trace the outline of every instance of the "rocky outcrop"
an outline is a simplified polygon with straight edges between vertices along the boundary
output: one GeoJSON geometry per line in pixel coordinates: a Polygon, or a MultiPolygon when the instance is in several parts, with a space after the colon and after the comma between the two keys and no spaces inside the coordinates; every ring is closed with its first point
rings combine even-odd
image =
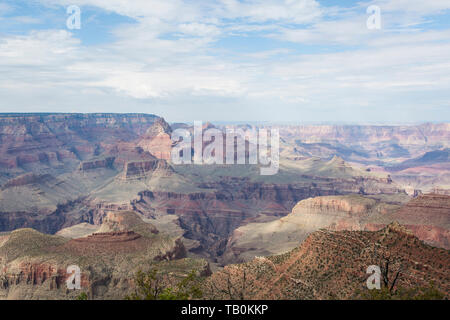
{"type": "Polygon", "coordinates": [[[298,247],[281,255],[266,257],[257,257],[244,264],[227,266],[221,271],[214,273],[204,286],[206,296],[212,299],[236,299],[243,293],[245,299],[360,299],[369,292],[365,283],[369,275],[365,272],[370,265],[385,267],[386,259],[390,261],[388,272],[389,284],[393,283],[396,273],[400,271],[394,289],[409,289],[434,286],[448,298],[450,291],[450,252],[444,249],[431,247],[418,239],[403,226],[392,224],[376,232],[362,231],[341,231],[319,230],[309,235],[298,247]],[[245,292],[240,289],[245,281],[245,292]]]}
{"type": "Polygon", "coordinates": [[[449,196],[430,194],[426,194],[413,199],[403,205],[391,201],[386,197],[379,199],[375,196],[371,198],[358,195],[316,197],[300,201],[287,216],[270,222],[252,223],[236,228],[229,240],[225,252],[222,258],[224,263],[249,260],[258,255],[264,256],[281,253],[290,250],[305,239],[310,233],[323,228],[330,230],[365,230],[376,231],[395,221],[399,221],[402,224],[421,240],[431,245],[448,249],[450,241],[450,215],[449,196]]]}
{"type": "Polygon", "coordinates": [[[175,244],[171,250],[167,250],[167,251],[153,258],[157,261],[169,261],[177,259],[185,258],[187,256],[187,252],[185,247],[181,239],[176,239],[175,244]]]}
{"type": "Polygon", "coordinates": [[[141,237],[141,236],[133,231],[123,231],[119,232],[114,232],[94,233],[89,235],[85,237],[81,238],[74,239],[75,242],[79,242],[102,243],[109,243],[126,242],[135,240],[141,237]]]}
{"type": "Polygon", "coordinates": [[[51,175],[46,174],[42,175],[31,173],[27,173],[14,178],[9,180],[2,186],[2,190],[9,189],[7,188],[22,186],[41,182],[47,180],[52,179],[51,175]]]}
{"type": "MultiPolygon", "coordinates": [[[[0,195],[0,231],[9,231],[17,228],[32,227],[44,232],[53,234],[64,228],[85,223],[101,225],[108,211],[135,211],[149,218],[165,215],[175,215],[176,223],[184,229],[186,238],[202,243],[197,252],[214,259],[223,254],[234,231],[241,226],[251,223],[272,221],[288,214],[299,201],[312,197],[351,194],[369,195],[378,194],[402,194],[401,188],[386,174],[361,168],[337,156],[328,161],[317,158],[304,158],[281,163],[279,175],[271,177],[254,176],[252,166],[171,166],[168,161],[171,145],[170,137],[171,127],[161,118],[149,115],[75,114],[0,115],[0,162],[10,167],[0,167],[0,180],[6,189],[0,195]],[[44,172],[55,179],[42,183],[39,179],[45,179],[44,172]],[[29,170],[28,176],[19,176],[29,170]]],[[[403,135],[403,131],[395,127],[386,129],[359,126],[355,128],[301,129],[305,136],[310,135],[311,141],[300,143],[313,143],[315,133],[322,139],[336,139],[345,143],[357,138],[382,142],[403,135]],[[372,132],[378,134],[376,138],[371,137],[372,132]]],[[[343,206],[337,211],[344,216],[333,222],[335,230],[360,228],[359,214],[346,212],[343,206]]],[[[433,130],[445,134],[446,127],[438,126],[429,132],[422,128],[425,135],[433,135],[437,142],[439,137],[433,130]]],[[[361,156],[358,146],[348,147],[349,151],[361,156]]],[[[212,128],[208,122],[202,129],[212,128]]]]}
{"type": "Polygon", "coordinates": [[[388,204],[359,195],[344,195],[342,196],[327,196],[315,197],[303,200],[297,203],[290,214],[275,221],[250,223],[240,227],[235,230],[229,240],[222,260],[224,264],[232,262],[246,261],[256,256],[263,256],[277,254],[293,249],[311,233],[322,228],[327,228],[331,230],[362,230],[366,222],[371,215],[376,215],[382,212],[386,213],[395,210],[398,206],[388,204]]]}
{"type": "Polygon", "coordinates": [[[171,166],[164,160],[158,160],[150,160],[146,161],[130,162],[126,163],[123,175],[123,179],[127,180],[130,179],[139,179],[144,178],[150,175],[165,176],[169,176],[174,172],[171,166]]]}
{"type": "Polygon", "coordinates": [[[105,159],[88,161],[84,161],[80,164],[79,169],[79,171],[84,171],[101,168],[112,168],[115,160],[115,157],[106,157],[105,159]]]}
{"type": "MultiPolygon", "coordinates": [[[[440,247],[449,250],[450,248],[450,230],[445,228],[440,227],[431,225],[422,225],[408,224],[404,226],[413,233],[413,234],[426,243],[436,247],[440,247]]],[[[370,223],[365,226],[365,230],[372,231],[376,231],[381,229],[385,226],[381,224],[374,224],[370,223]]]]}
{"type": "MultiPolygon", "coordinates": [[[[144,191],[139,194],[139,199],[133,202],[134,209],[149,217],[155,213],[173,214],[177,215],[181,227],[186,230],[185,237],[200,241],[201,245],[197,250],[207,254],[214,259],[224,253],[230,237],[237,228],[260,218],[267,220],[273,220],[286,215],[294,206],[299,201],[306,198],[324,195],[333,195],[346,192],[345,183],[341,184],[340,191],[333,183],[333,179],[316,180],[315,187],[309,184],[301,185],[281,185],[249,182],[241,179],[225,179],[221,184],[207,184],[201,185],[217,191],[211,192],[201,192],[185,194],[171,192],[151,191],[144,191]]],[[[349,184],[350,190],[358,189],[357,185],[349,184]]],[[[347,221],[358,221],[356,219],[347,221]]]]}
{"type": "Polygon", "coordinates": [[[82,223],[76,224],[72,226],[59,230],[56,234],[65,238],[71,239],[84,237],[94,233],[99,229],[99,226],[84,222],[82,223]]]}
{"type": "Polygon", "coordinates": [[[293,137],[305,142],[315,142],[336,141],[345,145],[356,143],[366,143],[374,145],[381,142],[394,142],[402,144],[439,144],[444,139],[449,137],[450,129],[450,124],[446,123],[436,124],[428,124],[405,126],[371,125],[302,125],[298,126],[294,125],[279,127],[281,137],[293,137]]]}
{"type": "Polygon", "coordinates": [[[158,230],[152,225],[147,223],[143,223],[140,217],[135,213],[131,211],[119,211],[113,212],[107,212],[106,216],[103,218],[101,226],[96,233],[99,234],[111,234],[123,232],[134,231],[136,230],[142,233],[149,234],[158,234],[158,230]]]}
{"type": "Polygon", "coordinates": [[[368,199],[358,196],[336,196],[334,197],[323,197],[311,198],[300,202],[292,209],[292,215],[300,215],[306,212],[311,212],[315,214],[320,212],[332,214],[340,212],[346,213],[350,216],[357,215],[361,216],[367,214],[369,211],[377,202],[373,199],[368,199]]]}
{"type": "Polygon", "coordinates": [[[433,223],[440,226],[450,228],[450,196],[438,194],[425,194],[413,199],[394,214],[395,218],[401,222],[408,220],[415,221],[416,224],[428,224],[433,223]]]}
{"type": "Polygon", "coordinates": [[[34,212],[21,211],[7,212],[2,212],[0,215],[0,231],[10,231],[22,228],[32,228],[44,233],[53,234],[63,228],[83,222],[93,222],[95,217],[93,208],[90,208],[90,203],[81,197],[74,200],[70,200],[58,205],[54,208],[50,209],[46,208],[35,208],[34,212]]]}
{"type": "Polygon", "coordinates": [[[381,228],[390,221],[398,221],[409,229],[420,239],[432,245],[445,248],[450,250],[450,196],[442,194],[424,194],[413,199],[396,211],[382,217],[378,221],[384,223],[368,223],[366,227],[369,230],[377,230],[381,228]]]}
{"type": "Polygon", "coordinates": [[[98,232],[83,238],[69,240],[61,237],[45,235],[31,229],[22,229],[13,232],[0,242],[0,299],[74,299],[82,292],[87,293],[90,299],[122,299],[134,290],[134,276],[138,269],[146,270],[144,266],[151,264],[156,265],[163,273],[167,268],[173,276],[184,275],[195,269],[202,275],[207,275],[210,270],[208,264],[203,260],[186,259],[186,251],[182,242],[178,239],[157,232],[155,228],[142,220],[135,214],[130,212],[118,213],[108,213],[105,222],[107,230],[129,228],[123,231],[98,232]],[[71,275],[66,272],[69,265],[77,265],[81,272],[81,290],[68,290],[66,281],[71,275]]]}
{"type": "Polygon", "coordinates": [[[0,163],[6,168],[11,169],[34,163],[44,166],[55,166],[67,159],[80,160],[86,158],[98,156],[104,147],[115,144],[119,141],[132,141],[144,133],[159,118],[153,115],[139,114],[1,114],[0,119],[0,163]]]}
{"type": "Polygon", "coordinates": [[[153,138],[161,134],[169,134],[169,136],[172,132],[172,130],[169,124],[162,118],[158,118],[147,130],[143,136],[145,138],[153,138]]]}
{"type": "Polygon", "coordinates": [[[164,119],[160,118],[149,128],[138,143],[138,146],[142,147],[142,149],[149,152],[157,158],[167,160],[171,159],[171,149],[172,145],[171,136],[172,129],[169,125],[164,119]]]}
{"type": "MultiPolygon", "coordinates": [[[[18,266],[13,266],[9,269],[3,270],[3,274],[0,278],[0,291],[8,291],[19,286],[25,286],[36,287],[41,286],[49,290],[56,290],[61,289],[66,286],[66,282],[70,275],[71,274],[67,274],[66,270],[56,264],[42,263],[34,263],[24,262],[17,265],[18,266]]],[[[89,286],[89,280],[86,274],[81,274],[81,286],[85,288],[89,286]]],[[[2,296],[0,293],[0,299],[2,296]]]]}

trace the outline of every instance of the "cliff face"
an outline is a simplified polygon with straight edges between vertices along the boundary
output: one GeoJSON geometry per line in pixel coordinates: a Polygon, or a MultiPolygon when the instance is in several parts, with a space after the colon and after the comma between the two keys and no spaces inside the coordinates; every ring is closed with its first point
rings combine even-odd
{"type": "Polygon", "coordinates": [[[375,172],[386,172],[391,173],[392,180],[406,189],[412,194],[416,188],[426,192],[431,192],[436,186],[446,190],[450,184],[450,170],[448,158],[448,152],[450,137],[450,126],[447,122],[438,124],[431,124],[396,126],[376,125],[310,125],[302,126],[290,125],[277,127],[283,140],[280,152],[283,157],[295,160],[299,160],[314,156],[327,159],[337,155],[348,161],[369,165],[368,170],[375,172]]]}
{"type": "Polygon", "coordinates": [[[426,153],[418,158],[410,159],[389,168],[390,171],[401,171],[409,168],[420,167],[427,167],[432,166],[438,164],[450,164],[450,147],[445,149],[432,151],[426,153]]]}
{"type": "Polygon", "coordinates": [[[89,170],[101,168],[112,168],[115,160],[115,157],[106,157],[105,159],[88,161],[84,161],[80,164],[79,169],[80,171],[84,171],[89,170]]]}
{"type": "Polygon", "coordinates": [[[224,270],[214,273],[205,286],[207,296],[214,299],[238,299],[242,293],[245,299],[354,299],[360,298],[358,291],[367,293],[366,281],[369,276],[366,272],[368,266],[374,265],[385,267],[386,259],[390,260],[388,275],[390,284],[399,270],[399,276],[394,288],[407,288],[428,287],[431,283],[448,297],[450,293],[450,254],[448,250],[432,247],[423,243],[402,226],[392,224],[376,232],[360,231],[338,231],[320,230],[310,234],[300,246],[281,255],[266,257],[258,257],[244,264],[226,266],[224,270]],[[245,291],[240,290],[245,280],[245,291]],[[208,288],[218,288],[212,291],[208,288]]]}
{"type": "Polygon", "coordinates": [[[43,181],[47,179],[51,179],[51,175],[40,175],[32,173],[27,173],[14,178],[9,180],[3,185],[2,189],[7,189],[9,188],[23,186],[36,183],[43,181]]]}
{"type": "Polygon", "coordinates": [[[131,141],[141,135],[159,118],[153,115],[133,114],[12,114],[1,114],[0,119],[0,165],[7,168],[11,169],[33,163],[54,164],[67,159],[83,159],[96,154],[102,149],[102,145],[113,144],[119,141],[131,141]]]}
{"type": "Polygon", "coordinates": [[[433,223],[446,228],[450,228],[450,196],[441,194],[424,194],[413,199],[395,213],[395,217],[401,221],[409,220],[414,221],[418,224],[428,224],[433,223]]]}
{"type": "MultiPolygon", "coordinates": [[[[67,275],[66,270],[56,264],[25,262],[14,265],[9,266],[13,271],[2,275],[0,279],[0,291],[7,292],[11,290],[12,294],[7,297],[11,299],[32,298],[33,294],[28,293],[28,289],[37,288],[57,291],[65,287],[66,281],[70,275],[67,275]]],[[[85,273],[81,277],[81,283],[82,287],[86,287],[90,284],[85,273]]],[[[6,298],[1,293],[0,298],[6,298]]],[[[5,268],[4,272],[9,270],[5,268]]]]}
{"type": "Polygon", "coordinates": [[[369,230],[375,230],[379,229],[384,225],[379,222],[385,223],[389,221],[397,221],[404,225],[409,229],[413,231],[418,238],[432,245],[445,248],[450,250],[450,196],[442,194],[424,194],[413,199],[398,210],[368,223],[366,227],[369,230]]]}
{"type": "Polygon", "coordinates": [[[392,178],[395,182],[400,183],[406,188],[421,189],[426,192],[430,192],[435,186],[449,186],[448,152],[450,137],[450,126],[447,122],[438,124],[430,124],[399,126],[365,125],[348,125],[338,126],[334,125],[284,126],[279,126],[280,135],[283,139],[281,154],[286,158],[297,159],[314,156],[322,158],[332,158],[335,154],[346,160],[371,166],[370,170],[377,171],[387,171],[392,172],[392,178]]]}
{"type": "Polygon", "coordinates": [[[349,197],[320,197],[308,199],[300,202],[293,208],[292,215],[300,215],[307,212],[310,212],[314,214],[327,213],[337,213],[342,212],[349,216],[355,215],[360,216],[368,213],[368,212],[376,203],[376,201],[372,199],[367,199],[357,196],[349,197]]]}
{"type": "Polygon", "coordinates": [[[104,229],[119,229],[123,231],[99,232],[80,238],[70,240],[57,236],[45,235],[31,229],[16,230],[0,241],[0,298],[9,299],[73,299],[82,292],[87,293],[91,299],[122,299],[134,289],[133,279],[137,270],[155,262],[162,271],[169,269],[176,274],[184,274],[189,272],[193,269],[204,274],[205,270],[209,270],[207,263],[201,260],[184,259],[187,254],[183,244],[179,239],[170,237],[157,231],[154,227],[144,222],[134,213],[125,212],[121,213],[111,213],[105,218],[104,229]],[[66,272],[68,265],[79,265],[81,272],[81,290],[67,290],[66,281],[70,275],[66,272]]]}
{"type": "Polygon", "coordinates": [[[174,171],[172,167],[164,160],[154,159],[156,160],[126,162],[123,177],[125,180],[132,179],[137,179],[144,178],[150,175],[167,176],[171,175],[174,171]]]}
{"type": "Polygon", "coordinates": [[[440,143],[445,137],[449,138],[450,130],[450,124],[446,123],[440,124],[429,124],[405,126],[361,125],[332,125],[286,126],[280,127],[282,136],[290,137],[291,136],[306,142],[331,141],[337,141],[342,144],[359,143],[363,142],[372,144],[395,141],[400,144],[429,144],[440,143]]]}
{"type": "MultiPolygon", "coordinates": [[[[271,221],[289,213],[298,201],[311,197],[344,194],[360,191],[363,182],[315,178],[313,187],[310,183],[299,184],[274,184],[255,182],[236,178],[217,183],[204,183],[201,187],[206,187],[214,192],[199,192],[186,194],[170,192],[152,191],[145,191],[140,193],[140,198],[132,204],[135,210],[149,217],[164,214],[172,214],[177,216],[180,226],[186,231],[185,237],[199,241],[201,245],[196,252],[205,254],[213,259],[220,257],[233,242],[233,234],[237,228],[250,224],[260,226],[255,221],[271,221]]],[[[340,222],[339,228],[344,228],[342,221],[359,227],[358,217],[354,218],[350,215],[343,213],[344,219],[323,219],[319,226],[328,225],[336,221],[340,222]]],[[[300,230],[304,234],[314,229],[315,225],[310,228],[300,230]]],[[[366,207],[358,207],[359,204],[351,204],[355,206],[354,210],[362,210],[366,207]]],[[[260,229],[252,231],[255,235],[260,234],[260,229]]],[[[270,244],[260,242],[260,245],[270,247],[270,244]]],[[[286,243],[292,245],[293,239],[286,243]]],[[[379,192],[374,186],[372,191],[379,192]]],[[[343,209],[348,204],[343,203],[343,209]]],[[[255,254],[249,250],[248,254],[255,254]]],[[[229,262],[226,258],[223,262],[229,262]]],[[[381,184],[385,186],[389,184],[381,184]]]]}
{"type": "Polygon", "coordinates": [[[138,143],[138,146],[142,147],[144,150],[149,152],[157,157],[157,158],[167,160],[171,159],[171,151],[172,143],[170,133],[171,135],[172,130],[168,124],[162,119],[158,119],[146,132],[138,143]]]}
{"type": "MultiPolygon", "coordinates": [[[[307,176],[299,176],[299,183],[279,183],[257,182],[245,177],[220,177],[219,181],[207,181],[200,183],[186,175],[176,172],[166,161],[153,158],[145,161],[127,161],[123,173],[103,167],[108,165],[104,162],[90,162],[69,176],[64,176],[64,180],[54,179],[44,184],[35,183],[28,185],[6,189],[0,196],[4,198],[0,205],[4,205],[0,219],[0,228],[5,231],[23,227],[31,227],[43,232],[55,233],[62,228],[85,222],[100,224],[107,211],[121,211],[134,210],[149,218],[173,214],[177,216],[179,225],[185,230],[186,237],[201,243],[198,251],[214,259],[223,254],[229,238],[236,228],[251,222],[272,220],[289,213],[297,202],[310,197],[361,192],[379,192],[399,193],[394,184],[372,177],[339,178],[307,176]],[[111,200],[103,200],[96,194],[89,195],[90,189],[107,187],[102,193],[108,196],[111,200]],[[33,194],[30,198],[41,201],[30,202],[18,199],[12,201],[21,194],[33,194]],[[118,200],[124,194],[129,195],[129,200],[118,200]],[[19,211],[18,206],[26,203],[27,207],[19,211]],[[180,190],[175,189],[181,182],[185,186],[180,190]],[[165,185],[165,189],[178,191],[161,191],[165,185]],[[144,191],[151,187],[152,191],[144,191]],[[118,195],[111,198],[110,194],[118,195]]],[[[118,166],[116,159],[113,166],[118,166]]]]}
{"type": "Polygon", "coordinates": [[[282,253],[295,247],[307,237],[310,233],[323,228],[330,230],[365,230],[376,231],[395,221],[400,222],[421,240],[431,245],[449,249],[450,217],[449,196],[444,195],[426,194],[411,200],[403,205],[385,200],[376,196],[365,196],[357,195],[316,197],[300,201],[287,216],[270,222],[256,223],[250,223],[236,229],[230,238],[223,256],[224,262],[235,262],[246,261],[258,255],[269,255],[282,253]]]}
{"type": "MultiPolygon", "coordinates": [[[[374,172],[334,156],[330,161],[317,158],[289,161],[281,158],[279,174],[269,177],[261,177],[257,166],[209,166],[171,165],[169,159],[171,144],[170,138],[171,128],[163,119],[152,115],[79,114],[42,114],[38,115],[0,115],[0,232],[26,227],[31,227],[43,232],[53,234],[64,228],[83,223],[101,225],[108,211],[121,212],[131,210],[150,218],[174,215],[174,223],[191,241],[200,243],[195,252],[215,260],[226,251],[234,253],[247,246],[234,245],[242,231],[236,229],[248,224],[274,221],[288,214],[299,201],[312,197],[353,194],[368,195],[380,194],[399,195],[403,191],[387,174],[374,172]]],[[[300,229],[313,231],[317,227],[325,226],[336,229],[362,229],[366,216],[360,212],[367,207],[341,202],[334,203],[310,203],[309,214],[302,215],[302,222],[308,227],[300,229]]],[[[374,131],[378,142],[405,136],[413,128],[367,128],[363,126],[356,129],[335,127],[317,131],[317,128],[298,129],[300,139],[309,135],[313,139],[316,134],[322,139],[350,140],[359,136],[367,140],[374,131]]],[[[437,137],[447,128],[435,127],[437,137]]],[[[305,238],[304,234],[286,243],[305,238]]],[[[212,128],[212,124],[205,124],[203,129],[212,128]]],[[[359,149],[354,147],[355,154],[359,154],[359,149]]],[[[378,221],[371,221],[375,227],[378,221]]]]}
{"type": "Polygon", "coordinates": [[[148,132],[149,128],[161,126],[169,131],[167,123],[157,116],[141,114],[0,114],[0,231],[7,231],[27,227],[31,227],[47,233],[56,233],[60,228],[83,222],[93,222],[96,217],[92,212],[96,206],[85,200],[92,191],[107,184],[124,171],[128,179],[153,174],[170,174],[170,167],[164,162],[152,161],[158,158],[136,145],[139,139],[148,132]],[[135,168],[141,166],[141,170],[133,170],[133,164],[137,164],[135,168]]]}
{"type": "Polygon", "coordinates": [[[384,203],[371,198],[364,197],[360,195],[340,195],[338,196],[322,196],[306,199],[299,202],[294,206],[291,213],[275,221],[250,223],[240,227],[235,230],[229,240],[223,258],[224,263],[247,261],[255,256],[263,256],[277,254],[293,249],[311,233],[322,228],[337,230],[361,230],[369,216],[376,214],[381,211],[393,211],[399,206],[384,203]]]}

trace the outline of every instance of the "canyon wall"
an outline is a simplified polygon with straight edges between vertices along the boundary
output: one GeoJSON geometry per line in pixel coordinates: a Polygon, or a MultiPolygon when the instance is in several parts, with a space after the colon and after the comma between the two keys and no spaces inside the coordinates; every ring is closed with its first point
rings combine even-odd
{"type": "Polygon", "coordinates": [[[45,164],[59,162],[65,159],[82,159],[99,154],[106,144],[114,144],[120,141],[131,141],[144,133],[160,117],[144,114],[0,114],[0,166],[11,169],[34,163],[41,163],[45,164]]]}
{"type": "Polygon", "coordinates": [[[450,141],[450,124],[446,123],[434,124],[411,125],[295,125],[277,126],[280,130],[280,135],[284,137],[291,137],[306,142],[336,141],[345,144],[369,143],[374,144],[384,142],[396,141],[401,144],[440,144],[443,140],[450,141]]]}
{"type": "Polygon", "coordinates": [[[144,222],[133,212],[123,212],[107,215],[100,230],[117,230],[115,231],[94,233],[86,237],[71,239],[43,234],[31,229],[19,229],[8,234],[0,239],[0,299],[75,299],[82,291],[91,299],[123,299],[135,289],[134,278],[138,270],[149,271],[146,267],[152,264],[157,266],[162,273],[168,270],[177,277],[195,270],[201,275],[209,275],[209,265],[203,260],[186,259],[186,251],[181,240],[157,231],[154,226],[144,222]],[[81,290],[68,290],[66,283],[70,276],[67,272],[67,267],[76,264],[81,270],[81,290]]]}
{"type": "Polygon", "coordinates": [[[448,250],[432,247],[422,242],[405,228],[397,223],[393,223],[376,232],[362,231],[341,231],[319,230],[312,233],[299,245],[283,254],[266,257],[259,256],[244,264],[230,265],[212,275],[204,286],[207,297],[214,299],[273,299],[315,300],[366,299],[369,295],[366,282],[369,276],[366,272],[368,266],[377,265],[387,271],[388,283],[392,286],[396,273],[398,277],[394,285],[395,289],[415,289],[433,286],[441,292],[444,298],[448,298],[450,290],[449,272],[450,264],[450,254],[448,250]],[[386,261],[390,262],[387,270],[386,261]]]}
{"type": "Polygon", "coordinates": [[[394,202],[387,197],[352,195],[316,197],[300,201],[287,216],[270,222],[250,223],[237,228],[230,238],[222,258],[224,263],[248,261],[255,256],[264,256],[283,253],[294,248],[305,239],[310,233],[323,228],[339,231],[344,230],[365,230],[376,231],[393,222],[399,222],[420,239],[431,245],[449,249],[450,233],[450,197],[444,195],[426,194],[418,197],[404,204],[394,202]]]}

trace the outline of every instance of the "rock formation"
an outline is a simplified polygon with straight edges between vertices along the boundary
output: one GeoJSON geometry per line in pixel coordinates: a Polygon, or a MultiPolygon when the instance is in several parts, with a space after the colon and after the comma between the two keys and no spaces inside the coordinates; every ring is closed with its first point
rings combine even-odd
{"type": "Polygon", "coordinates": [[[52,178],[50,175],[40,175],[32,173],[27,173],[14,178],[9,180],[3,185],[2,189],[7,189],[12,187],[16,187],[28,185],[41,182],[52,178]]]}
{"type": "Polygon", "coordinates": [[[120,141],[131,141],[141,135],[159,118],[153,115],[137,114],[2,114],[0,118],[0,164],[9,169],[20,167],[35,163],[44,165],[61,163],[66,159],[83,159],[96,154],[102,145],[114,144],[120,141]]]}
{"type": "Polygon", "coordinates": [[[170,237],[157,231],[154,227],[144,222],[134,213],[126,212],[122,213],[110,213],[105,219],[105,223],[99,231],[86,237],[71,240],[58,236],[45,235],[31,229],[22,229],[11,232],[0,243],[0,298],[13,299],[73,299],[82,292],[87,293],[91,299],[122,299],[133,290],[133,278],[137,270],[142,269],[151,264],[157,264],[163,270],[167,268],[176,274],[184,274],[194,269],[203,274],[210,268],[205,261],[199,260],[185,259],[186,253],[183,243],[179,239],[170,237]],[[70,275],[65,271],[69,265],[78,265],[81,271],[81,290],[67,290],[66,281],[70,275]],[[116,230],[129,229],[121,231],[100,232],[104,230],[116,230]]]}
{"type": "Polygon", "coordinates": [[[398,210],[382,216],[372,222],[367,224],[366,228],[369,230],[376,230],[382,227],[391,221],[397,221],[404,225],[409,229],[420,239],[434,246],[450,249],[450,196],[437,194],[424,194],[413,199],[398,210]]]}
{"type": "Polygon", "coordinates": [[[294,248],[306,238],[310,233],[323,228],[335,230],[362,230],[370,216],[395,210],[398,206],[385,203],[372,198],[364,197],[360,195],[348,195],[344,196],[325,196],[310,198],[297,203],[289,215],[270,222],[250,223],[235,230],[227,245],[226,251],[223,257],[224,263],[249,260],[256,256],[263,256],[283,253],[294,248]]]}
{"type": "Polygon", "coordinates": [[[236,229],[229,240],[224,254],[222,258],[224,263],[246,261],[256,256],[278,254],[288,251],[295,247],[312,232],[324,228],[331,230],[378,230],[395,221],[402,223],[420,239],[431,245],[449,249],[450,215],[449,196],[443,195],[426,194],[413,199],[403,205],[393,202],[394,196],[390,201],[388,197],[381,198],[356,195],[338,196],[328,196],[312,198],[301,201],[294,207],[289,215],[270,222],[250,223],[236,229]]]}
{"type": "Polygon", "coordinates": [[[112,168],[115,160],[115,157],[106,157],[105,159],[88,161],[84,161],[80,164],[79,169],[80,171],[84,171],[89,170],[101,168],[112,168]]]}
{"type": "Polygon", "coordinates": [[[171,151],[172,143],[170,135],[172,131],[169,125],[162,119],[158,119],[146,132],[138,143],[138,146],[142,147],[144,150],[149,152],[153,155],[159,159],[167,160],[171,159],[171,151]]]}
{"type": "Polygon", "coordinates": [[[365,272],[371,264],[383,267],[388,258],[390,262],[389,276],[391,286],[396,273],[400,273],[393,290],[400,288],[408,289],[422,287],[428,287],[432,284],[448,298],[450,291],[450,251],[432,247],[423,243],[402,226],[394,223],[376,232],[362,231],[340,231],[320,230],[310,234],[301,245],[282,255],[266,257],[257,257],[247,263],[239,265],[230,265],[212,275],[205,285],[205,290],[209,298],[218,299],[287,299],[354,299],[361,298],[361,293],[368,292],[366,281],[369,275],[365,272]]]}
{"type": "Polygon", "coordinates": [[[137,162],[135,161],[126,163],[123,175],[124,180],[133,179],[137,179],[144,178],[150,175],[164,176],[168,176],[172,174],[173,170],[171,166],[164,160],[150,160],[146,161],[141,161],[137,162]]]}
{"type": "MultiPolygon", "coordinates": [[[[245,260],[253,256],[278,253],[279,248],[289,249],[319,227],[326,227],[333,230],[378,229],[392,221],[389,211],[403,202],[385,199],[408,198],[405,189],[418,196],[425,185],[446,193],[446,162],[432,163],[423,173],[388,172],[388,165],[403,163],[410,158],[419,158],[426,153],[448,148],[448,125],[392,126],[280,126],[281,140],[280,170],[275,176],[260,176],[258,166],[246,165],[176,165],[170,163],[171,138],[172,127],[163,119],[152,115],[126,114],[1,114],[0,122],[0,232],[31,227],[43,233],[63,235],[67,240],[94,234],[137,230],[104,229],[110,218],[107,212],[133,211],[146,218],[154,220],[163,231],[169,230],[189,243],[190,254],[208,258],[212,262],[224,263],[245,260]],[[280,223],[282,229],[292,221],[305,227],[288,232],[283,245],[278,240],[265,245],[265,234],[259,242],[247,237],[252,226],[264,224],[261,230],[252,234],[262,234],[270,223],[280,223]],[[351,194],[364,195],[369,214],[363,213],[355,203],[344,204],[347,199],[328,204],[308,202],[310,207],[301,209],[304,214],[289,214],[299,201],[320,196],[342,196],[351,194]],[[410,184],[411,179],[418,179],[416,184],[410,184]]],[[[439,223],[432,224],[424,220],[420,224],[406,223],[420,238],[436,245],[445,245],[447,236],[439,223]]],[[[189,125],[177,124],[172,128],[193,129],[189,125]]],[[[203,130],[211,128],[213,124],[205,123],[203,130]]],[[[413,167],[405,170],[417,170],[413,167]]]]}

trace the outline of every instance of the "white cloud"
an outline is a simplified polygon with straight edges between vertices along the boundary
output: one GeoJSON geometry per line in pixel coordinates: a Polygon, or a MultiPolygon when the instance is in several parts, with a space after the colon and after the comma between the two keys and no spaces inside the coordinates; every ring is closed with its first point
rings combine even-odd
{"type": "MultiPolygon", "coordinates": [[[[271,111],[282,118],[284,112],[289,119],[301,109],[314,114],[323,114],[333,106],[338,106],[342,109],[374,108],[394,110],[394,106],[379,105],[391,99],[392,105],[403,106],[414,103],[418,110],[424,101],[410,98],[420,93],[434,101],[449,101],[441,96],[450,86],[450,30],[428,31],[403,26],[413,16],[425,17],[419,1],[412,1],[406,12],[392,1],[379,1],[385,16],[384,29],[375,32],[366,28],[367,15],[363,3],[351,8],[323,8],[314,0],[270,1],[255,0],[247,1],[224,0],[216,2],[187,2],[179,0],[158,1],[92,0],[77,0],[79,6],[91,5],[137,19],[137,24],[122,25],[113,30],[114,41],[97,46],[85,46],[71,33],[65,30],[32,31],[28,34],[19,36],[7,35],[0,36],[0,92],[5,102],[25,104],[24,95],[36,98],[36,103],[46,103],[53,94],[69,107],[84,110],[86,103],[97,105],[118,101],[132,105],[139,110],[141,102],[190,109],[185,114],[186,120],[192,120],[232,102],[229,111],[237,118],[242,111],[246,118],[267,116],[271,111]],[[281,40],[289,43],[326,46],[337,45],[343,48],[329,52],[304,53],[300,50],[282,45],[277,48],[258,48],[253,52],[242,52],[237,48],[220,48],[213,46],[218,40],[231,34],[251,35],[254,31],[267,36],[270,41],[281,40]],[[403,32],[393,29],[398,25],[394,17],[408,15],[400,20],[403,32]],[[72,97],[64,102],[63,96],[72,97]]],[[[438,1],[427,12],[432,15],[448,8],[444,2],[438,1]]],[[[72,4],[72,1],[40,0],[47,4],[72,4]]]]}
{"type": "Polygon", "coordinates": [[[187,35],[197,36],[202,37],[213,36],[217,36],[221,33],[219,28],[213,25],[204,24],[200,23],[185,23],[179,25],[179,31],[184,34],[187,35]]]}
{"type": "Polygon", "coordinates": [[[245,18],[255,22],[280,21],[294,23],[308,23],[317,19],[322,15],[322,11],[318,2],[314,0],[286,0],[282,1],[266,0],[251,0],[247,1],[229,0],[222,0],[223,7],[221,9],[222,16],[229,18],[245,18]]]}
{"type": "Polygon", "coordinates": [[[29,35],[23,36],[13,36],[0,38],[0,63],[3,67],[16,66],[49,66],[60,63],[67,59],[67,55],[72,54],[79,49],[80,41],[72,36],[72,34],[64,30],[49,30],[47,31],[32,31],[29,35]]]}
{"type": "Polygon", "coordinates": [[[430,1],[416,0],[375,0],[368,3],[364,5],[374,4],[379,6],[383,11],[405,13],[417,13],[421,15],[426,15],[442,13],[444,11],[450,9],[450,2],[446,0],[434,0],[430,1]]]}
{"type": "MultiPolygon", "coordinates": [[[[273,0],[225,0],[207,1],[159,0],[77,0],[77,5],[82,6],[91,5],[126,16],[137,19],[141,19],[156,18],[162,21],[190,22],[207,21],[217,21],[217,19],[247,19],[254,22],[279,21],[298,23],[307,23],[315,20],[322,15],[322,10],[319,4],[316,0],[285,0],[281,1],[273,0]]],[[[73,0],[40,0],[43,4],[62,5],[68,5],[73,4],[73,0]]]]}

